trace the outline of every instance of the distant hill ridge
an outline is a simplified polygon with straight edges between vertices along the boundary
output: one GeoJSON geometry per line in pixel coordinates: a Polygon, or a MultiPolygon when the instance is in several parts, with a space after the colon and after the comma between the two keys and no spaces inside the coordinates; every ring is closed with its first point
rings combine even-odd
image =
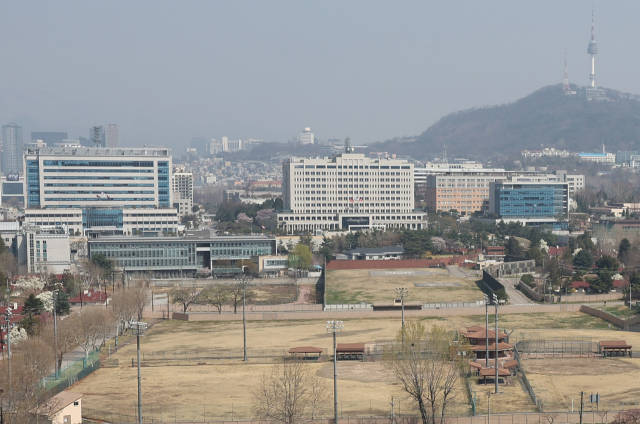
{"type": "Polygon", "coordinates": [[[440,119],[417,138],[415,142],[388,141],[370,146],[372,151],[382,150],[420,158],[440,154],[445,142],[449,156],[486,157],[498,153],[511,154],[526,150],[540,150],[542,146],[572,151],[600,151],[603,142],[608,152],[620,150],[640,150],[640,96],[605,89],[611,101],[597,102],[586,101],[583,88],[572,86],[577,95],[565,96],[560,84],[542,88],[523,98],[508,104],[480,107],[452,113],[440,119]]]}

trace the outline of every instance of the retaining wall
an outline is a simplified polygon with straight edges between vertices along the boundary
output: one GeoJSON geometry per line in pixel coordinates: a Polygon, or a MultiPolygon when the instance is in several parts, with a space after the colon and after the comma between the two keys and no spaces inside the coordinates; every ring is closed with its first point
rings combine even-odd
{"type": "Polygon", "coordinates": [[[543,295],[535,291],[520,280],[518,284],[518,287],[530,298],[537,301],[541,301],[543,299],[543,295]]]}
{"type": "Polygon", "coordinates": [[[601,310],[584,305],[581,305],[580,311],[598,317],[614,324],[618,326],[623,328],[625,331],[629,331],[630,326],[640,323],[640,316],[624,320],[606,312],[601,310]]]}

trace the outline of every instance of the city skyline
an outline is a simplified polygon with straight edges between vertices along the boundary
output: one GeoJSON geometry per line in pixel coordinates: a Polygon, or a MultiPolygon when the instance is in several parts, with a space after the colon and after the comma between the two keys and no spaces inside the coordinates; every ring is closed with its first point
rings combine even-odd
{"type": "MultiPolygon", "coordinates": [[[[591,27],[591,7],[580,2],[514,4],[497,1],[480,5],[463,3],[444,5],[364,3],[310,5],[294,8],[292,3],[282,2],[267,6],[253,1],[233,4],[196,3],[187,8],[175,8],[159,2],[152,7],[122,3],[100,3],[73,7],[74,3],[62,3],[55,7],[43,3],[37,10],[21,4],[7,5],[7,12],[17,17],[0,30],[18,42],[0,45],[0,56],[17,58],[4,69],[0,92],[5,101],[0,107],[0,123],[16,122],[27,131],[65,131],[73,138],[86,134],[86,126],[116,122],[123,131],[122,146],[139,146],[147,142],[176,149],[194,137],[267,140],[285,142],[309,125],[320,139],[351,137],[355,145],[418,134],[446,114],[459,110],[514,101],[546,85],[562,83],[564,48],[568,51],[569,81],[582,87],[589,84],[590,59],[585,50],[591,27]],[[119,34],[94,32],[89,14],[119,21],[119,34]],[[17,30],[28,16],[35,30],[26,34],[17,30]],[[107,59],[97,68],[82,58],[100,57],[107,59]],[[45,68],[34,65],[43,57],[53,65],[45,68]],[[209,25],[209,17],[216,16],[216,25],[209,25]],[[78,32],[90,35],[77,37],[78,32]]],[[[631,20],[637,5],[594,2],[599,47],[598,86],[640,94],[640,84],[633,73],[635,59],[626,53],[640,34],[631,20]]]]}

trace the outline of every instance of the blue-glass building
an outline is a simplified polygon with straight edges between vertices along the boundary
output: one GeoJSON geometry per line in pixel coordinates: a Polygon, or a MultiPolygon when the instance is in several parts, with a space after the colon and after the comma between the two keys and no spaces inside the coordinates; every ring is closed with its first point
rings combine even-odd
{"type": "Polygon", "coordinates": [[[520,220],[528,225],[534,225],[553,224],[554,228],[559,226],[554,223],[567,221],[569,209],[569,187],[567,182],[537,180],[533,178],[519,178],[513,181],[492,182],[490,186],[489,213],[498,215],[501,219],[520,220]]]}
{"type": "Polygon", "coordinates": [[[65,225],[74,233],[98,232],[102,234],[125,235],[146,231],[177,232],[178,219],[172,204],[170,184],[172,160],[168,149],[144,148],[93,148],[76,145],[58,147],[28,147],[24,155],[24,162],[26,187],[25,200],[27,221],[39,224],[51,224],[46,218],[58,218],[62,215],[73,215],[73,220],[55,219],[56,225],[65,225]],[[146,220],[138,220],[140,214],[134,211],[145,211],[146,220]],[[79,214],[75,211],[82,211],[82,220],[77,219],[79,214]]]}

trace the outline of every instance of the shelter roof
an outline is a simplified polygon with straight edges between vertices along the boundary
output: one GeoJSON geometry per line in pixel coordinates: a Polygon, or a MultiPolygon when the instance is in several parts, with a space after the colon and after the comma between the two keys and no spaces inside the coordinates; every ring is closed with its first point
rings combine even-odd
{"type": "Polygon", "coordinates": [[[503,366],[505,369],[509,369],[518,366],[518,361],[516,360],[512,360],[504,363],[503,366]]]}
{"type": "MultiPolygon", "coordinates": [[[[495,376],[495,368],[484,368],[480,370],[480,376],[484,377],[488,377],[495,376]]],[[[498,368],[498,375],[501,376],[510,376],[510,371],[504,368],[498,368]]]]}
{"type": "MultiPolygon", "coordinates": [[[[513,349],[513,346],[507,343],[501,342],[499,343],[498,344],[498,350],[500,351],[513,349]]],[[[475,345],[470,348],[474,351],[485,351],[486,349],[486,345],[475,345]]],[[[494,351],[495,349],[495,343],[493,343],[489,345],[489,351],[494,351]]]]}
{"type": "Polygon", "coordinates": [[[295,347],[290,349],[288,353],[321,353],[325,350],[322,348],[315,347],[309,346],[304,346],[302,347],[295,347]]]}
{"type": "MultiPolygon", "coordinates": [[[[495,339],[495,334],[496,334],[494,330],[490,330],[487,332],[485,328],[478,331],[466,332],[461,333],[466,337],[472,339],[495,339]],[[488,338],[487,336],[488,333],[488,338]]],[[[498,339],[502,339],[507,337],[507,334],[499,331],[498,334],[498,339]]]]}
{"type": "Polygon", "coordinates": [[[480,363],[472,361],[469,361],[469,364],[471,368],[475,368],[479,370],[482,369],[482,365],[480,363]]]}
{"type": "Polygon", "coordinates": [[[632,347],[633,346],[626,344],[628,343],[624,340],[617,340],[613,341],[600,341],[599,344],[602,348],[607,349],[631,349],[632,347]]]}
{"type": "Polygon", "coordinates": [[[365,347],[365,343],[339,343],[336,348],[336,352],[360,352],[364,353],[365,347]]]}

